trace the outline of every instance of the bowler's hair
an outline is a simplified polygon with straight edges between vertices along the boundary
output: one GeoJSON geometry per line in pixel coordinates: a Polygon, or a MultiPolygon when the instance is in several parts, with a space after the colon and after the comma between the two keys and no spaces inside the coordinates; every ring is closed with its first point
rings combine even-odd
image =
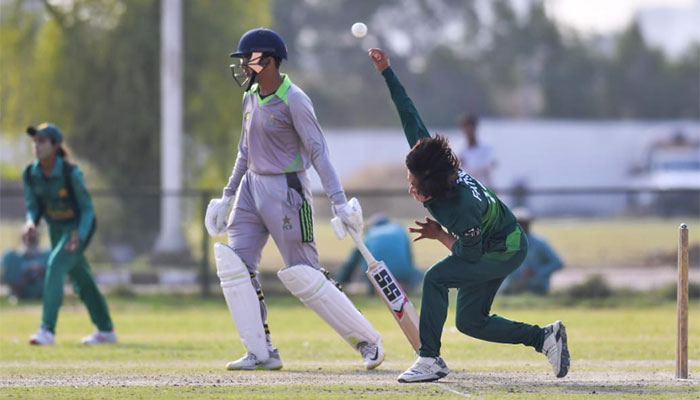
{"type": "Polygon", "coordinates": [[[456,183],[458,175],[459,161],[450,147],[446,136],[437,135],[434,137],[420,139],[413,147],[406,157],[405,163],[409,171],[416,177],[417,181],[416,189],[423,196],[435,198],[441,198],[446,196],[456,183]]]}

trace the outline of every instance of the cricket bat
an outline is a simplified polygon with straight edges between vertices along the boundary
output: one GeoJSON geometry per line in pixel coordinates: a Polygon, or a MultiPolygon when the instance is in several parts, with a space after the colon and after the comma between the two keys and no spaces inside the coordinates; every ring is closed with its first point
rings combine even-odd
{"type": "Polygon", "coordinates": [[[373,286],[382,298],[389,309],[411,345],[417,354],[420,347],[419,328],[419,317],[414,307],[398,283],[389,269],[383,261],[377,261],[367,248],[358,233],[348,229],[347,231],[355,242],[358,249],[368,264],[368,269],[366,273],[373,286]]]}

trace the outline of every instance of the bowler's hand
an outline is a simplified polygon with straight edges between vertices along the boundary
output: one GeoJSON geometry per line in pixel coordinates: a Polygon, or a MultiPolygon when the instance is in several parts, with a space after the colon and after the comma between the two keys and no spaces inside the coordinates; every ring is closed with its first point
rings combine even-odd
{"type": "Polygon", "coordinates": [[[413,222],[420,227],[418,228],[409,227],[409,232],[421,234],[418,237],[413,239],[413,241],[417,241],[423,239],[439,239],[440,235],[444,234],[442,227],[438,222],[427,217],[425,217],[425,221],[423,222],[416,220],[413,222]]]}
{"type": "Polygon", "coordinates": [[[376,69],[381,73],[390,66],[389,58],[383,50],[377,48],[373,48],[368,51],[369,58],[370,57],[374,63],[376,69]]]}
{"type": "Polygon", "coordinates": [[[66,251],[71,253],[77,250],[81,242],[79,236],[75,232],[64,247],[66,251]]]}

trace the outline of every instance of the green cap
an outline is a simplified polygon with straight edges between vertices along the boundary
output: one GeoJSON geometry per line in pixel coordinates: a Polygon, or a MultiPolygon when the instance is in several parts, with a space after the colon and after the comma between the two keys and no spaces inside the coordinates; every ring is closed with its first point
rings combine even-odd
{"type": "Polygon", "coordinates": [[[26,133],[31,136],[33,136],[38,133],[43,135],[47,137],[53,141],[57,143],[62,143],[64,137],[58,127],[53,124],[44,122],[37,126],[38,127],[31,126],[26,129],[26,133]]]}

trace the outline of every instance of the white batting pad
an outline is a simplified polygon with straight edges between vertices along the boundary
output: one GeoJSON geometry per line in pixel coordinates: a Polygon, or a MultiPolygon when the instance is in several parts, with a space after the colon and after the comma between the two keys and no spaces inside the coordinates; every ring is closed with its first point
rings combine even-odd
{"type": "Polygon", "coordinates": [[[376,343],[381,339],[381,335],[373,327],[370,323],[355,307],[347,296],[342,292],[320,271],[304,264],[287,267],[279,271],[277,275],[289,291],[298,298],[308,307],[314,311],[356,350],[360,342],[376,343]]]}
{"type": "Polygon", "coordinates": [[[269,356],[258,297],[252,284],[249,272],[242,260],[236,255],[232,248],[222,243],[215,243],[214,249],[217,271],[225,299],[238,331],[241,341],[248,351],[254,354],[260,362],[267,360],[269,356]]]}

